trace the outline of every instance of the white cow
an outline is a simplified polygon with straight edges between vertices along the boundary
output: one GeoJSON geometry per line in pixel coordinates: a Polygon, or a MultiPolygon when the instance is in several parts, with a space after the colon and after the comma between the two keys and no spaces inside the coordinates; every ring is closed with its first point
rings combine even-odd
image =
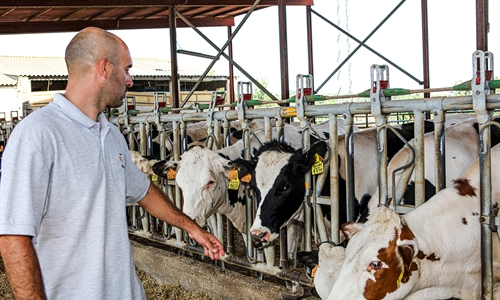
{"type": "MultiPolygon", "coordinates": [[[[470,118],[445,128],[445,145],[446,149],[445,166],[447,180],[446,181],[446,186],[450,185],[452,181],[459,176],[477,159],[479,151],[479,138],[477,126],[477,122],[475,118],[470,118]]],[[[436,177],[435,168],[435,142],[434,133],[428,133],[424,135],[424,146],[425,158],[424,167],[426,194],[426,201],[435,194],[436,177]]],[[[392,159],[389,163],[387,168],[388,180],[388,197],[392,199],[392,174],[394,170],[406,164],[411,154],[409,147],[405,146],[392,159]]],[[[412,174],[410,183],[407,187],[406,192],[402,200],[402,204],[414,205],[414,177],[412,174]]],[[[500,136],[499,130],[494,126],[491,131],[492,140],[492,147],[498,143],[500,136]]],[[[369,210],[371,211],[379,204],[378,188],[369,203],[369,210]]],[[[401,170],[395,174],[395,181],[398,182],[401,177],[401,170]]],[[[409,144],[413,146],[414,142],[413,139],[409,144]]]]}
{"type": "MultiPolygon", "coordinates": [[[[481,289],[481,256],[480,248],[481,242],[479,161],[477,160],[449,187],[442,190],[423,205],[401,217],[391,208],[381,207],[375,209],[365,224],[355,223],[347,223],[342,226],[345,235],[350,237],[346,252],[346,257],[337,279],[327,299],[445,299],[454,297],[461,299],[480,299],[481,289]]],[[[500,299],[500,243],[496,233],[493,237],[494,264],[493,268],[495,293],[494,299],[500,299]]],[[[500,189],[497,183],[500,181],[500,170],[492,167],[492,201],[496,202],[500,197],[500,189]]],[[[492,165],[500,163],[500,146],[492,148],[492,165]]]]}
{"type": "Polygon", "coordinates": [[[342,246],[336,246],[332,244],[328,243],[323,243],[319,246],[318,257],[318,263],[315,274],[314,279],[314,283],[315,289],[321,299],[326,299],[329,295],[334,283],[338,278],[339,273],[345,259],[345,248],[342,246]]]}

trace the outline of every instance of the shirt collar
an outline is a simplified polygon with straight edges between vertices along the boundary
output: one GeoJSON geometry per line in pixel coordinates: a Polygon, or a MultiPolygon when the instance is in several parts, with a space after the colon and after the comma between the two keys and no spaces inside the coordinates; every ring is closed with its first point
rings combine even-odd
{"type": "MultiPolygon", "coordinates": [[[[95,126],[97,122],[91,119],[87,116],[77,107],[71,102],[62,94],[56,93],[54,96],[53,101],[48,105],[54,105],[58,106],[60,110],[70,118],[88,128],[95,126]]],[[[107,123],[107,120],[102,112],[98,116],[98,122],[101,123],[101,127],[107,123]]]]}

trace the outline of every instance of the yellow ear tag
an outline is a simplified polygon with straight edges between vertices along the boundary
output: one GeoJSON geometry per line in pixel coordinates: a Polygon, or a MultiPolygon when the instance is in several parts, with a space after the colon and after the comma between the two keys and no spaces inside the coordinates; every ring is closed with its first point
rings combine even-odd
{"type": "Polygon", "coordinates": [[[316,153],[315,156],[316,160],[311,169],[312,171],[312,175],[315,175],[323,173],[324,171],[323,157],[322,157],[316,153]]]}
{"type": "Polygon", "coordinates": [[[305,189],[308,190],[309,186],[307,182],[303,182],[305,183],[305,189]]]}
{"type": "Polygon", "coordinates": [[[249,173],[245,175],[241,178],[242,183],[243,182],[248,183],[250,182],[252,177],[250,173],[249,173]]]}
{"type": "Polygon", "coordinates": [[[172,180],[176,178],[176,176],[177,172],[172,168],[169,168],[169,169],[167,173],[167,179],[172,180]]]}
{"type": "Polygon", "coordinates": [[[401,283],[402,278],[404,274],[404,268],[403,268],[398,278],[397,283],[397,288],[399,288],[401,283]]]}
{"type": "Polygon", "coordinates": [[[151,181],[155,182],[156,181],[158,180],[158,175],[154,173],[153,172],[151,179],[151,181]]]}
{"type": "Polygon", "coordinates": [[[312,269],[311,273],[311,277],[314,278],[318,268],[318,264],[312,269]]]}
{"type": "Polygon", "coordinates": [[[238,177],[238,172],[235,167],[228,175],[228,179],[230,180],[229,184],[228,189],[234,190],[238,190],[239,189],[240,181],[238,177]]]}

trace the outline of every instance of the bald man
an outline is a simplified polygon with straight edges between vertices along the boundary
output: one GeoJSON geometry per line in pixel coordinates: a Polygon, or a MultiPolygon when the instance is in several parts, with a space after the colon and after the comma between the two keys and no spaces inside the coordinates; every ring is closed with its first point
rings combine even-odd
{"type": "Polygon", "coordinates": [[[86,28],[78,33],[67,46],[65,58],[68,69],[68,85],[64,94],[57,94],[49,105],[31,114],[16,126],[4,151],[0,187],[0,250],[12,291],[17,299],[145,299],[144,290],[135,272],[128,232],[125,205],[137,203],[159,219],[187,231],[189,235],[203,245],[206,255],[215,260],[225,254],[222,245],[215,237],[199,227],[158,190],[132,162],[126,143],[116,126],[109,123],[102,112],[108,107],[118,107],[122,105],[128,87],[133,86],[129,70],[132,66],[131,56],[125,43],[115,35],[97,28],[86,28]]]}

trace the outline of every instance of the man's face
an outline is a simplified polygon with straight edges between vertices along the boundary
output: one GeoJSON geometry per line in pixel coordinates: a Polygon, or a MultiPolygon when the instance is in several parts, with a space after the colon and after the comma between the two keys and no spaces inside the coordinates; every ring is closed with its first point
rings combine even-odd
{"type": "Polygon", "coordinates": [[[120,46],[120,52],[117,59],[115,59],[115,64],[111,63],[111,72],[108,83],[103,87],[103,94],[105,103],[107,107],[115,108],[121,106],[126,95],[127,89],[132,86],[133,82],[129,71],[132,66],[132,60],[129,52],[127,48],[123,46],[120,46]]]}

